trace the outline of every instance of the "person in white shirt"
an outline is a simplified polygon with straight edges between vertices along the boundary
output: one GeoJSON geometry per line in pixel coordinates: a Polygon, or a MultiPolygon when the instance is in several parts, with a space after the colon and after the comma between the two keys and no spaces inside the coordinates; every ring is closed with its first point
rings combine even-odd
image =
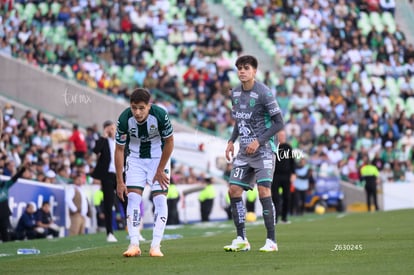
{"type": "Polygon", "coordinates": [[[330,149],[327,153],[328,158],[330,163],[333,164],[337,165],[343,158],[343,154],[339,149],[339,145],[335,143],[332,146],[331,151],[330,149]]]}
{"type": "Polygon", "coordinates": [[[380,7],[383,12],[390,12],[393,16],[395,13],[396,4],[395,0],[380,0],[379,3],[380,7]]]}
{"type": "Polygon", "coordinates": [[[295,133],[299,136],[301,134],[301,130],[300,126],[297,122],[296,116],[294,115],[292,115],[290,120],[285,126],[285,131],[287,136],[292,136],[294,132],[295,133]]]}
{"type": "Polygon", "coordinates": [[[316,110],[323,113],[332,111],[331,110],[331,102],[329,98],[326,94],[325,91],[321,91],[315,100],[315,104],[316,110]]]}
{"type": "Polygon", "coordinates": [[[357,136],[358,129],[358,125],[354,124],[352,118],[351,118],[347,120],[346,124],[342,125],[339,130],[340,130],[341,135],[348,131],[351,135],[356,136],[357,136]]]}

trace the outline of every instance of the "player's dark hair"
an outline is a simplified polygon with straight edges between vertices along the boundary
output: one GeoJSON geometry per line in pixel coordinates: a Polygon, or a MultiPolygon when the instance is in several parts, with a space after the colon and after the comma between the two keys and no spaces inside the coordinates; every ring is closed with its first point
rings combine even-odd
{"type": "Polygon", "coordinates": [[[151,95],[149,91],[147,89],[143,88],[136,88],[132,93],[130,97],[130,103],[138,103],[143,102],[147,105],[150,101],[151,95]]]}
{"type": "Polygon", "coordinates": [[[247,64],[252,66],[255,69],[259,68],[258,67],[258,63],[257,59],[253,56],[249,55],[242,55],[244,56],[240,56],[236,61],[235,66],[237,67],[242,66],[247,64]]]}

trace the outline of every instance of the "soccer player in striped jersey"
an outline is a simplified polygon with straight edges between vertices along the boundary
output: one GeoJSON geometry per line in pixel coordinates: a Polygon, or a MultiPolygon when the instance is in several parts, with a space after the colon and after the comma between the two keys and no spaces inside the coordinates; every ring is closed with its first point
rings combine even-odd
{"type": "Polygon", "coordinates": [[[148,90],[141,88],[136,88],[130,96],[130,107],[124,110],[119,117],[117,124],[115,156],[115,160],[117,183],[117,194],[121,200],[128,198],[127,213],[127,222],[130,244],[128,249],[122,254],[126,257],[141,256],[141,251],[139,245],[139,226],[141,222],[140,205],[145,184],[150,184],[155,208],[154,219],[153,237],[150,250],[150,256],[162,258],[163,254],[160,249],[160,245],[164,232],[168,215],[167,201],[166,196],[168,189],[170,177],[170,158],[174,147],[173,128],[167,112],[162,108],[150,102],[151,96],[148,90]],[[123,172],[125,172],[125,183],[124,181],[123,172]]]}
{"type": "Polygon", "coordinates": [[[257,183],[260,201],[262,205],[264,222],[267,232],[266,243],[259,251],[266,252],[278,251],[275,233],[275,210],[272,199],[271,192],[276,146],[273,140],[276,133],[284,127],[282,113],[270,89],[262,83],[255,80],[258,65],[257,58],[247,55],[238,57],[236,64],[239,79],[241,83],[231,91],[232,105],[232,115],[235,120],[235,125],[226,149],[226,158],[229,162],[234,155],[234,142],[239,139],[240,149],[234,161],[229,181],[230,185],[229,190],[233,218],[237,231],[237,236],[230,245],[225,246],[223,250],[235,252],[250,250],[250,245],[246,237],[245,222],[246,211],[242,199],[243,191],[253,189],[255,181],[257,183]]]}

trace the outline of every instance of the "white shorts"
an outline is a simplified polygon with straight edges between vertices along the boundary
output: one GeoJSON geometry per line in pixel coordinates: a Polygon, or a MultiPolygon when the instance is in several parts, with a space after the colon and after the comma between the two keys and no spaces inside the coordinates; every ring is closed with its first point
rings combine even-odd
{"type": "MultiPolygon", "coordinates": [[[[140,159],[127,157],[126,161],[125,170],[125,179],[127,188],[136,188],[144,190],[146,184],[149,184],[152,192],[166,192],[169,190],[163,190],[158,182],[152,182],[159,164],[160,160],[159,158],[153,159],[140,159]]],[[[171,168],[171,164],[169,159],[164,170],[168,177],[170,179],[171,168]]]]}

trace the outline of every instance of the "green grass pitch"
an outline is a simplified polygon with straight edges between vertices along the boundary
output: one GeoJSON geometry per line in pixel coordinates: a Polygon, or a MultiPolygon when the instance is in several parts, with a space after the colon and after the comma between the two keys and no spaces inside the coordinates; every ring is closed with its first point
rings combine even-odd
{"type": "MultiPolygon", "coordinates": [[[[277,235],[279,251],[275,253],[264,253],[257,251],[264,243],[265,231],[262,220],[247,225],[247,235],[252,247],[250,252],[231,253],[223,251],[223,246],[230,243],[235,236],[235,231],[232,222],[214,222],[202,224],[192,224],[166,229],[166,236],[179,235],[183,238],[164,240],[162,244],[163,258],[152,258],[148,256],[150,241],[141,242],[142,257],[124,258],[121,253],[127,248],[128,242],[124,231],[114,232],[120,242],[113,244],[107,242],[103,233],[49,240],[44,239],[40,240],[4,243],[0,244],[0,274],[120,274],[308,274],[413,274],[414,266],[414,210],[399,210],[386,212],[346,214],[328,213],[324,215],[308,214],[300,217],[292,217],[292,224],[277,225],[277,235]],[[35,247],[42,252],[38,255],[16,255],[17,248],[35,247]]],[[[143,232],[144,238],[151,239],[152,230],[146,228],[143,232]]]]}

